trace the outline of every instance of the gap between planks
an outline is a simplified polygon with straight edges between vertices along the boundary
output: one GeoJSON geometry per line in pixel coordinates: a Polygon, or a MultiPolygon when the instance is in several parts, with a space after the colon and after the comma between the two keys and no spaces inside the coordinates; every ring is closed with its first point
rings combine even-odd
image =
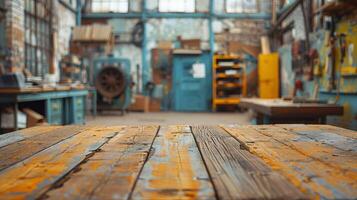
{"type": "Polygon", "coordinates": [[[60,180],[90,155],[108,141],[112,137],[116,135],[122,129],[117,127],[107,128],[92,128],[90,129],[75,135],[48,148],[26,159],[20,163],[15,164],[0,172],[0,198],[5,199],[36,199],[46,192],[55,183],[60,180]]]}
{"type": "Polygon", "coordinates": [[[212,181],[216,190],[217,194],[220,199],[302,199],[307,198],[284,177],[278,173],[273,171],[258,158],[249,152],[240,148],[240,144],[237,140],[220,128],[199,126],[200,127],[193,127],[192,131],[204,161],[211,176],[212,181]]]}
{"type": "Polygon", "coordinates": [[[132,199],[168,199],[172,200],[197,199],[215,199],[215,193],[212,184],[201,157],[197,146],[195,142],[189,126],[167,126],[161,127],[153,145],[153,152],[145,164],[143,170],[133,191],[132,199]]]}
{"type": "Polygon", "coordinates": [[[16,136],[20,134],[23,135],[23,139],[16,140],[0,148],[0,171],[6,169],[6,168],[24,160],[58,143],[74,136],[88,129],[82,126],[68,126],[63,128],[53,127],[49,127],[33,128],[29,130],[26,130],[19,132],[10,133],[10,137],[16,134],[16,136]]]}
{"type": "Polygon", "coordinates": [[[104,145],[101,148],[101,149],[83,163],[77,167],[78,168],[68,175],[66,179],[44,195],[48,199],[130,199],[132,191],[144,164],[148,158],[151,147],[159,129],[159,126],[131,126],[125,128],[122,133],[115,136],[104,145]]]}

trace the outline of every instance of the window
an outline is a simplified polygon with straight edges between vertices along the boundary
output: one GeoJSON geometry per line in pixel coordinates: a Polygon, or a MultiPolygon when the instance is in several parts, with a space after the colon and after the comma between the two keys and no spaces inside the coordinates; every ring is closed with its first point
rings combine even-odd
{"type": "Polygon", "coordinates": [[[258,7],[257,0],[226,0],[226,9],[227,13],[254,13],[258,12],[258,7]]]}
{"type": "Polygon", "coordinates": [[[127,13],[129,9],[129,1],[127,0],[93,0],[92,3],[92,12],[112,12],[127,13]]]}
{"type": "Polygon", "coordinates": [[[191,13],[195,12],[195,0],[159,0],[159,12],[184,12],[191,13]]]}
{"type": "Polygon", "coordinates": [[[50,63],[51,43],[51,17],[52,15],[51,11],[52,1],[44,0],[26,0],[25,3],[25,53],[25,67],[35,76],[41,76],[45,74],[49,68],[50,63]]]}

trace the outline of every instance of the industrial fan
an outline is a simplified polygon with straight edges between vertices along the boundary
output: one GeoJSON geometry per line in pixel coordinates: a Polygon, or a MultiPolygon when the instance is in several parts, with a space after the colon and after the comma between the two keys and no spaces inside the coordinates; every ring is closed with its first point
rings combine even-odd
{"type": "Polygon", "coordinates": [[[112,57],[102,57],[94,59],[93,63],[93,67],[94,71],[92,80],[96,89],[98,94],[97,99],[97,105],[98,111],[109,110],[121,110],[123,114],[130,104],[131,100],[131,92],[132,82],[130,72],[130,62],[128,59],[112,57]]]}

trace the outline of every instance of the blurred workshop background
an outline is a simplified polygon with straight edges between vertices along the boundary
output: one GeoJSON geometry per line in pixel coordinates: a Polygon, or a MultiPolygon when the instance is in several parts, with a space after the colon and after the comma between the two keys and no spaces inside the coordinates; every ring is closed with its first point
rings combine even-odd
{"type": "Polygon", "coordinates": [[[357,24],[356,1],[350,0],[146,0],[0,0],[0,85],[1,133],[46,124],[57,125],[80,124],[288,124],[330,124],[357,130],[357,51],[354,46],[357,42],[357,24]]]}

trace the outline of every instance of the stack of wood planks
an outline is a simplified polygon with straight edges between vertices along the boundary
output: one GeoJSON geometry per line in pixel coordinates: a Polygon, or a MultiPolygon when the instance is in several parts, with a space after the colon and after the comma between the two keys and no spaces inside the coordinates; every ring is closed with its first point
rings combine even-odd
{"type": "Polygon", "coordinates": [[[323,125],[297,125],[231,126],[164,126],[69,126],[65,127],[49,126],[34,127],[0,136],[0,199],[161,199],[310,199],[317,198],[340,199],[357,199],[357,132],[336,127],[323,125]]]}

